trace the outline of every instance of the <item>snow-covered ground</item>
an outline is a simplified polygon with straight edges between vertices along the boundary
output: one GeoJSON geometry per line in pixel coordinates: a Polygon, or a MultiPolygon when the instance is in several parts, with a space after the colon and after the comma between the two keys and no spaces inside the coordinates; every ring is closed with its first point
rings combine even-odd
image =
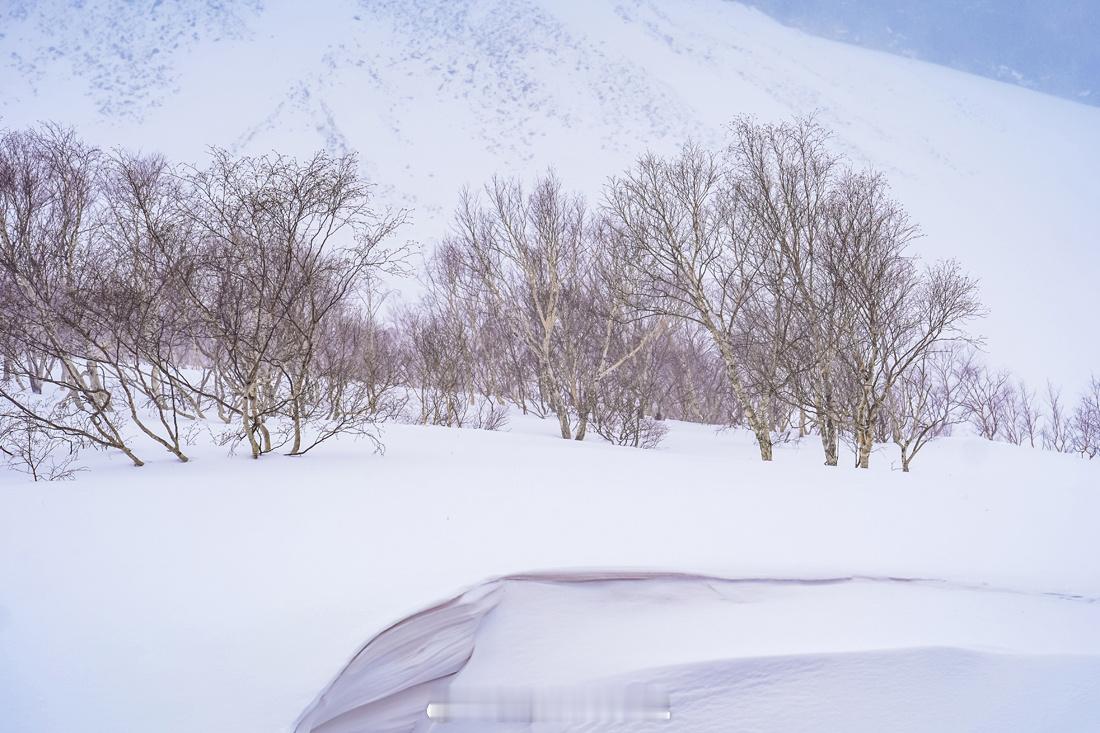
{"type": "MultiPolygon", "coordinates": [[[[593,677],[695,662],[761,663],[777,655],[828,655],[827,663],[847,664],[844,652],[883,652],[837,672],[840,681],[876,674],[869,659],[883,661],[882,675],[913,662],[901,650],[917,648],[925,672],[943,667],[932,647],[946,647],[947,669],[968,669],[980,678],[989,663],[1013,679],[1030,679],[1045,662],[967,656],[972,653],[1087,655],[1047,671],[1069,684],[1100,655],[1100,534],[1100,465],[1073,457],[966,438],[946,439],[927,448],[908,475],[892,469],[893,452],[884,445],[871,471],[821,467],[820,448],[812,442],[781,448],[771,466],[759,462],[749,435],[675,423],[662,449],[647,451],[555,438],[553,423],[515,415],[506,433],[395,425],[386,428],[384,457],[360,443],[341,442],[301,459],[226,457],[222,448],[195,447],[195,460],[183,466],[164,458],[139,469],[106,458],[71,483],[32,485],[0,473],[0,701],[5,731],[286,731],[362,644],[388,625],[489,578],[538,570],[673,571],[740,579],[919,578],[922,584],[858,581],[825,586],[747,585],[745,604],[693,604],[694,589],[667,612],[644,598],[682,595],[644,589],[630,612],[710,619],[715,632],[743,624],[743,635],[706,647],[673,633],[661,644],[638,623],[635,636],[655,648],[652,658],[594,654],[611,666],[591,666],[593,677]],[[819,618],[796,635],[801,618],[819,618]]],[[[575,622],[589,601],[566,592],[552,607],[563,607],[562,622],[506,608],[499,622],[530,627],[529,643],[543,647],[616,626],[614,608],[582,630],[575,622]]],[[[481,662],[470,668],[473,682],[500,680],[481,662]]],[[[506,646],[488,646],[489,659],[503,657],[506,646]]]]}

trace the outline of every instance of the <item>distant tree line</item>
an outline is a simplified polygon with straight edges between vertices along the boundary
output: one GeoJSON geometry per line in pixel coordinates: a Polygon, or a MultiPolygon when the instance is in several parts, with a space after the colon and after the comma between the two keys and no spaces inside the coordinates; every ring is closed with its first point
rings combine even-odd
{"type": "Polygon", "coordinates": [[[383,311],[379,277],[408,271],[408,250],[391,244],[405,215],[377,210],[354,156],[237,156],[215,149],[203,168],[88,146],[69,130],[54,126],[0,133],[0,448],[10,464],[38,479],[68,476],[81,449],[115,450],[140,467],[148,450],[166,451],[183,462],[200,428],[255,458],[274,451],[300,456],[337,435],[364,436],[379,446],[376,425],[388,420],[494,429],[505,423],[509,408],[555,419],[562,438],[584,440],[592,433],[619,445],[654,447],[662,440],[666,418],[746,427],[755,437],[762,460],[771,460],[775,444],[816,433],[827,465],[837,465],[842,440],[852,444],[858,467],[868,467],[874,443],[894,442],[904,471],[925,444],[966,421],[981,436],[1094,457],[1100,449],[1100,382],[1071,409],[1052,386],[1042,400],[1006,373],[990,372],[975,359],[970,324],[983,313],[974,281],[952,261],[922,264],[909,251],[918,230],[878,173],[858,170],[829,150],[827,133],[810,119],[772,125],[739,118],[726,149],[712,152],[689,144],[675,157],[648,156],[607,183],[603,200],[590,206],[549,173],[528,188],[515,179],[496,178],[479,192],[463,191],[449,235],[435,247],[421,271],[425,292],[418,302],[383,311]]]}

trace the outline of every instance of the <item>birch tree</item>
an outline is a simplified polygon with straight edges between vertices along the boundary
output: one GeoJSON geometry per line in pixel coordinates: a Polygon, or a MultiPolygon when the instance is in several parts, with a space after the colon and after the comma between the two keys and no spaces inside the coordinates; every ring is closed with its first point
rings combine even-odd
{"type": "MultiPolygon", "coordinates": [[[[838,447],[842,418],[839,354],[848,340],[848,311],[835,261],[838,249],[830,215],[835,209],[834,185],[839,172],[839,159],[827,149],[829,135],[811,117],[780,124],[763,124],[745,116],[733,122],[730,154],[736,171],[738,192],[745,203],[746,216],[751,218],[771,266],[762,287],[778,305],[770,320],[775,325],[770,339],[778,361],[783,363],[787,378],[778,382],[784,400],[810,416],[818,429],[827,466],[837,465],[838,447]]],[[[767,314],[752,319],[758,326],[770,322],[767,314]]]]}
{"type": "Polygon", "coordinates": [[[969,339],[963,327],[983,312],[976,294],[976,283],[953,261],[943,261],[921,270],[906,251],[917,230],[904,210],[889,197],[884,178],[874,173],[849,173],[838,186],[831,214],[837,273],[851,316],[849,341],[840,353],[850,380],[848,417],[852,425],[857,451],[857,467],[867,468],[874,440],[874,431],[894,385],[917,361],[934,348],[969,339]]]}
{"type": "Polygon", "coordinates": [[[643,157],[631,171],[609,182],[605,207],[624,250],[622,261],[634,271],[623,294],[631,306],[652,316],[679,318],[696,324],[708,334],[722,360],[725,377],[756,439],[762,461],[772,461],[773,452],[771,403],[768,396],[750,388],[750,370],[744,358],[743,316],[758,287],[754,279],[762,264],[754,237],[743,217],[735,186],[717,157],[695,146],[686,146],[677,158],[663,159],[653,155],[643,157]]]}
{"type": "Polygon", "coordinates": [[[949,347],[922,354],[912,366],[905,371],[889,394],[886,408],[892,441],[899,447],[902,472],[909,472],[913,460],[924,447],[935,439],[949,435],[953,426],[966,420],[962,408],[962,377],[966,358],[958,349],[949,347]]]}

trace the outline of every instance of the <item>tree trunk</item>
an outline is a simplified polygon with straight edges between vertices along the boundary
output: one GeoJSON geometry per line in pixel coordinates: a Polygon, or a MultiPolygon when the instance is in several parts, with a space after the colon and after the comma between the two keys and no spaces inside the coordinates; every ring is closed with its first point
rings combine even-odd
{"type": "Polygon", "coordinates": [[[855,414],[855,435],[857,446],[857,467],[865,469],[869,468],[869,457],[873,447],[875,423],[878,416],[872,398],[872,384],[870,379],[865,379],[855,414]]]}
{"type": "Polygon", "coordinates": [[[258,428],[262,437],[263,445],[263,453],[271,452],[272,448],[272,441],[270,432],[262,420],[258,421],[258,428]]]}
{"type": "Polygon", "coordinates": [[[28,356],[29,372],[29,378],[31,390],[35,394],[42,394],[42,377],[46,376],[45,369],[46,364],[45,360],[40,361],[28,356]]]}
{"type": "Polygon", "coordinates": [[[133,463],[136,467],[140,467],[144,466],[144,462],[135,455],[128,447],[124,445],[120,445],[119,448],[133,463]]]}
{"type": "Polygon", "coordinates": [[[578,425],[574,439],[578,441],[583,441],[585,438],[587,430],[588,418],[588,412],[586,411],[579,416],[578,425]]]}
{"type": "Polygon", "coordinates": [[[298,455],[301,447],[302,437],[301,421],[300,398],[298,394],[295,394],[292,400],[292,411],[293,437],[292,446],[289,455],[294,456],[298,455]]]}
{"type": "Polygon", "coordinates": [[[773,458],[773,444],[771,438],[770,433],[766,431],[756,431],[755,433],[759,448],[762,461],[770,462],[773,458]]]}
{"type": "MultiPolygon", "coordinates": [[[[762,461],[772,461],[772,442],[767,421],[763,419],[750,404],[736,369],[736,363],[732,355],[732,350],[725,341],[719,341],[719,346],[725,362],[727,376],[735,396],[742,406],[744,417],[757,439],[762,461]]],[[[713,332],[716,340],[723,338],[720,334],[713,332]]]]}
{"type": "Polygon", "coordinates": [[[825,416],[819,420],[819,425],[822,444],[825,457],[825,466],[838,466],[838,449],[839,437],[835,421],[831,417],[825,416]]]}
{"type": "Polygon", "coordinates": [[[858,450],[857,463],[857,467],[865,469],[869,468],[869,457],[873,447],[873,434],[870,428],[866,427],[861,427],[856,429],[857,452],[858,450]]]}
{"type": "Polygon", "coordinates": [[[255,427],[253,423],[252,411],[249,402],[251,401],[246,398],[244,408],[241,414],[243,431],[249,443],[252,459],[258,459],[260,454],[259,446],[256,439],[255,427]]]}
{"type": "Polygon", "coordinates": [[[570,422],[568,414],[564,408],[559,406],[555,411],[557,415],[559,422],[561,437],[566,440],[570,440],[572,438],[570,422]]]}

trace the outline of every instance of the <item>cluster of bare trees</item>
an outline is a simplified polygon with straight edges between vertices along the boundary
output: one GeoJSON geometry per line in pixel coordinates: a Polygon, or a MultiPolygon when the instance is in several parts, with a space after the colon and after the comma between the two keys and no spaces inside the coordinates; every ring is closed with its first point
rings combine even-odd
{"type": "Polygon", "coordinates": [[[303,163],[277,156],[235,158],[216,150],[207,168],[174,167],[157,157],[103,153],[58,127],[4,133],[0,140],[0,420],[4,450],[37,475],[64,474],[68,458],[52,465],[46,455],[89,447],[116,450],[142,466],[141,452],[151,447],[187,461],[186,448],[199,420],[222,424],[221,439],[246,445],[253,458],[280,448],[299,456],[337,433],[371,434],[373,423],[396,408],[389,384],[377,374],[376,356],[390,347],[383,329],[358,303],[374,275],[400,265],[399,254],[382,246],[401,219],[374,214],[354,157],[317,156],[303,163]]]}
{"type": "MultiPolygon", "coordinates": [[[[655,364],[651,353],[666,327],[660,319],[638,319],[612,285],[629,275],[613,245],[614,233],[575,196],[568,194],[553,176],[546,176],[529,192],[516,181],[494,180],[480,196],[464,193],[451,236],[443,241],[427,265],[429,292],[410,321],[416,362],[427,362],[437,351],[447,355],[447,362],[419,373],[415,381],[454,403],[488,402],[489,416],[479,414],[478,421],[495,420],[501,405],[511,402],[523,411],[556,417],[562,438],[583,440],[591,429],[616,443],[632,445],[653,445],[662,429],[649,413],[655,364]]],[[[462,424],[464,411],[452,405],[441,423],[462,424]]]]}
{"type": "Polygon", "coordinates": [[[387,246],[403,216],[377,213],[354,157],[235,156],[215,149],[204,168],[173,165],[158,157],[103,152],[55,126],[0,134],[0,452],[37,479],[70,474],[80,448],[117,450],[139,466],[147,450],[164,450],[183,461],[199,426],[255,457],[277,450],[299,456],[340,433],[376,437],[375,426],[386,419],[495,429],[512,409],[554,419],[562,438],[581,440],[592,434],[621,445],[652,447],[660,442],[668,418],[750,429],[766,462],[779,442],[816,433],[827,465],[837,465],[842,442],[852,446],[858,466],[867,468],[875,443],[896,443],[904,471],[926,444],[964,422],[984,437],[1094,456],[1100,451],[1100,383],[1071,411],[1051,387],[1043,404],[1023,385],[977,364],[966,327],[982,313],[974,282],[952,261],[923,265],[908,250],[918,231],[879,173],[856,169],[829,149],[827,133],[811,119],[773,125],[740,118],[731,127],[731,144],[716,152],[689,145],[670,158],[650,155],[607,183],[602,201],[590,206],[549,173],[528,188],[514,179],[495,179],[479,192],[463,192],[450,234],[435,247],[422,272],[425,293],[418,302],[383,312],[377,278],[404,269],[406,250],[387,246]]]}
{"type": "Polygon", "coordinates": [[[812,121],[767,126],[746,119],[735,122],[730,149],[715,153],[689,145],[676,157],[649,156],[608,184],[604,201],[592,211],[549,175],[528,192],[515,182],[495,180],[481,196],[465,195],[452,234],[430,267],[447,273],[435,279],[429,301],[447,303],[457,343],[475,343],[494,376],[470,377],[466,393],[490,394],[557,417],[562,437],[582,439],[591,424],[603,436],[636,445],[655,442],[661,416],[746,425],[755,435],[762,460],[772,460],[774,442],[813,430],[820,435],[827,465],[837,464],[841,436],[852,437],[861,467],[867,467],[875,437],[892,431],[903,446],[904,466],[937,429],[928,431],[914,375],[933,370],[937,355],[967,338],[962,327],[981,312],[973,282],[951,261],[923,268],[907,251],[917,230],[878,174],[852,170],[827,149],[827,134],[812,121]]]}
{"type": "Polygon", "coordinates": [[[1067,405],[1060,390],[1049,382],[1041,396],[1021,380],[1015,380],[1006,370],[994,371],[970,358],[958,364],[955,378],[958,421],[969,423],[975,434],[985,439],[1042,448],[1058,452],[1079,454],[1090,459],[1100,454],[1100,380],[1093,378],[1075,405],[1067,405]]]}
{"type": "MultiPolygon", "coordinates": [[[[1025,388],[987,395],[992,377],[976,363],[967,326],[982,313],[975,282],[952,261],[922,265],[908,250],[918,231],[878,173],[856,170],[829,150],[827,133],[810,119],[772,126],[741,118],[733,124],[730,148],[713,153],[691,145],[669,159],[651,155],[608,183],[602,204],[590,209],[550,174],[526,192],[517,181],[495,180],[479,195],[465,193],[451,235],[429,263],[429,293],[418,314],[430,313],[436,339],[419,351],[449,355],[450,364],[420,373],[419,381],[467,411],[483,397],[494,410],[506,402],[558,419],[562,438],[583,439],[590,426],[609,441],[651,446],[661,438],[660,417],[741,425],[754,432],[762,460],[771,460],[775,443],[814,432],[820,437],[826,465],[837,465],[841,440],[851,442],[858,467],[868,467],[874,443],[894,442],[904,472],[925,445],[963,423],[972,423],[979,434],[1032,444],[1048,433],[1078,436],[1042,440],[1048,446],[1095,455],[1095,413],[1086,399],[1070,418],[1062,414],[1056,395],[1046,428],[1025,388]]],[[[466,411],[454,409],[449,416],[424,419],[462,425],[466,411]]]]}

